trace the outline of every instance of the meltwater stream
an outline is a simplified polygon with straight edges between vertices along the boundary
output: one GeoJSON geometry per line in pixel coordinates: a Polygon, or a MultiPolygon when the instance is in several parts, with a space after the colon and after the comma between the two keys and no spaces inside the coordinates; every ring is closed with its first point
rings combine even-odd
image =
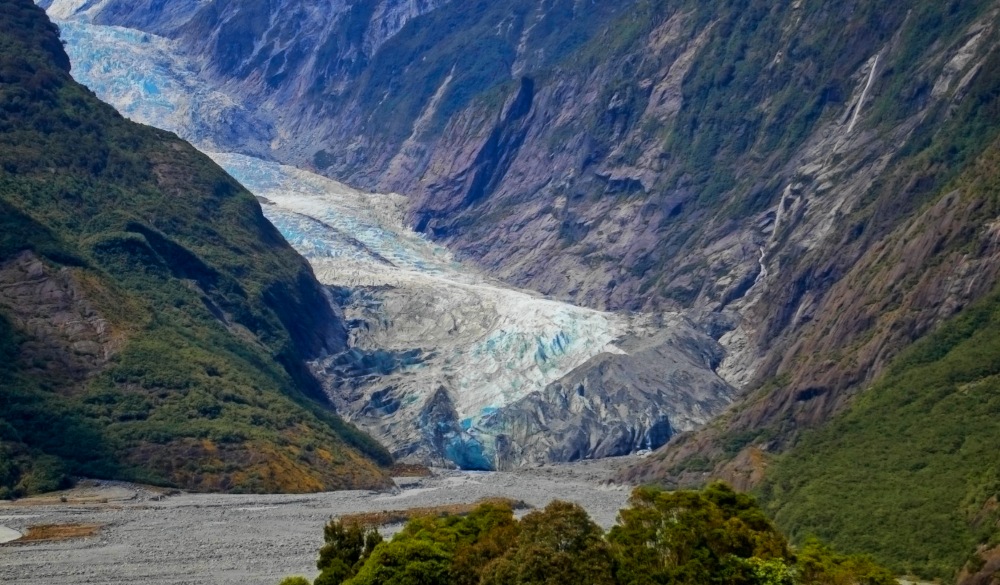
{"type": "Polygon", "coordinates": [[[412,230],[404,221],[406,197],[394,194],[365,193],[318,175],[249,155],[268,152],[269,123],[224,90],[207,82],[172,40],[136,30],[91,24],[89,17],[102,3],[79,0],[42,1],[59,25],[75,78],[131,119],[177,133],[201,149],[258,197],[266,216],[310,263],[343,311],[351,333],[351,350],[313,364],[339,412],[371,433],[402,459],[488,469],[539,461],[619,454],[664,443],[674,431],[692,429],[726,406],[732,390],[711,371],[714,344],[681,316],[618,315],[582,308],[505,285],[456,260],[448,250],[412,230]],[[236,145],[243,154],[228,152],[236,145]]]}

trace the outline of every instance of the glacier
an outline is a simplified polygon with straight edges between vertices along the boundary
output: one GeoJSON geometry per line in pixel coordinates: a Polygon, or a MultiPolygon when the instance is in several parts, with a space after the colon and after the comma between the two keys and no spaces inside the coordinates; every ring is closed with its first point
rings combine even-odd
{"type": "Polygon", "coordinates": [[[539,461],[615,454],[662,445],[674,431],[696,428],[731,400],[734,391],[712,373],[714,343],[680,315],[611,314],[561,302],[498,282],[405,224],[406,198],[398,194],[367,193],[307,171],[266,160],[271,129],[266,117],[243,107],[238,98],[201,80],[197,69],[169,39],[130,29],[90,23],[92,4],[76,0],[49,1],[49,14],[59,25],[75,78],[132,120],[171,131],[193,143],[258,197],[265,215],[312,266],[341,309],[351,332],[350,351],[312,363],[338,412],[386,444],[398,458],[481,470],[539,461]],[[538,438],[548,427],[564,429],[559,438],[538,438]],[[592,373],[621,370],[621,382],[592,373]]]}
{"type": "Polygon", "coordinates": [[[73,20],[64,20],[53,15],[53,11],[61,15],[70,11],[72,5],[58,1],[49,8],[49,15],[58,24],[65,49],[71,60],[73,77],[131,120],[173,132],[203,150],[222,150],[239,146],[240,152],[266,156],[273,136],[273,125],[262,113],[249,111],[238,98],[221,89],[202,82],[197,66],[178,49],[176,41],[145,32],[121,27],[95,25],[88,22],[86,11],[73,20]]]}
{"type": "MultiPolygon", "coordinates": [[[[500,284],[455,260],[451,252],[410,229],[404,222],[405,198],[399,195],[364,193],[337,182],[302,170],[233,153],[209,153],[215,161],[260,198],[265,215],[312,265],[319,280],[325,285],[364,292],[382,307],[377,316],[369,318],[363,335],[355,336],[352,346],[368,351],[419,351],[427,356],[400,371],[380,374],[358,401],[347,403],[340,392],[331,392],[342,411],[361,413],[373,395],[388,386],[396,386],[408,402],[387,421],[394,426],[401,420],[419,419],[419,412],[439,388],[446,388],[462,431],[455,435],[465,446],[491,454],[492,434],[478,425],[482,419],[561,378],[592,357],[602,353],[624,353],[613,341],[638,327],[637,318],[596,311],[549,299],[500,284]]],[[[399,451],[406,446],[390,440],[399,430],[387,428],[376,434],[399,451]]],[[[486,459],[465,466],[493,467],[486,459]]],[[[452,444],[451,461],[461,458],[452,444]]],[[[363,426],[372,429],[379,421],[369,420],[363,426]]],[[[347,316],[361,317],[359,310],[347,316]]]]}

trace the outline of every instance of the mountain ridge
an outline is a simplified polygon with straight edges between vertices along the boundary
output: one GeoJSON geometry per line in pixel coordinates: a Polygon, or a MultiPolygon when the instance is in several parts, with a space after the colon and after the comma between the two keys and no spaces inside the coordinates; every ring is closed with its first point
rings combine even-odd
{"type": "MultiPolygon", "coordinates": [[[[375,52],[382,71],[341,78],[363,84],[347,91],[371,96],[320,123],[312,121],[338,93],[297,102],[290,117],[316,129],[301,134],[307,143],[330,131],[338,152],[306,154],[285,137],[275,146],[278,157],[312,161],[342,179],[410,194],[410,220],[420,229],[509,282],[597,308],[628,309],[670,308],[694,311],[728,351],[718,371],[737,387],[758,388],[782,377],[801,357],[821,311],[833,320],[853,264],[931,199],[997,135],[988,113],[995,107],[996,2],[853,5],[834,8],[815,1],[777,7],[761,2],[730,2],[703,8],[650,1],[630,3],[628,11],[590,14],[571,2],[519,6],[512,21],[487,9],[463,11],[448,3],[413,16],[375,52]],[[476,31],[495,31],[508,61],[483,65],[481,79],[453,65],[455,44],[476,31]],[[353,134],[384,100],[412,99],[419,102],[387,115],[365,135],[353,134]],[[407,81],[429,56],[435,71],[419,87],[407,81]],[[428,39],[431,31],[447,33],[440,44],[428,39]],[[457,92],[463,95],[452,107],[444,104],[457,92]]],[[[950,316],[935,305],[965,306],[986,292],[983,287],[962,288],[961,277],[943,275],[952,285],[916,297],[920,316],[880,352],[869,352],[861,364],[801,368],[786,394],[814,396],[813,422],[840,408],[858,388],[874,379],[890,356],[950,316]]],[[[872,335],[872,318],[840,323],[838,335],[811,344],[824,355],[843,353],[872,335]]],[[[255,79],[233,79],[223,82],[254,85],[255,79]]]]}
{"type": "Polygon", "coordinates": [[[0,193],[4,231],[0,249],[0,325],[4,356],[0,483],[5,495],[18,495],[63,486],[71,475],[126,478],[201,490],[292,491],[386,486],[389,455],[370,439],[334,415],[305,361],[341,349],[347,333],[312,273],[263,216],[254,198],[210,161],[174,135],[128,122],[69,77],[69,62],[54,27],[40,8],[25,0],[3,0],[0,30],[0,109],[0,193]]]}

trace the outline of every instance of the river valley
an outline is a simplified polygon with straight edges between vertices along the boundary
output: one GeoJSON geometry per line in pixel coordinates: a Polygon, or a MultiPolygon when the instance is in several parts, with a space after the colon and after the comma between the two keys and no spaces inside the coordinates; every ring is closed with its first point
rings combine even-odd
{"type": "MultiPolygon", "coordinates": [[[[80,584],[219,585],[273,585],[292,573],[315,577],[315,560],[322,541],[322,527],[328,518],[344,514],[468,503],[492,496],[520,500],[533,507],[542,507],[556,497],[581,504],[604,529],[614,524],[617,510],[625,505],[630,489],[607,482],[617,468],[629,460],[625,458],[525,469],[516,473],[437,470],[432,478],[397,478],[398,489],[388,492],[349,491],[302,495],[228,495],[171,493],[164,490],[114,482],[87,482],[74,490],[10,503],[0,502],[0,526],[21,532],[38,525],[96,524],[100,526],[95,536],[62,541],[0,544],[0,582],[22,585],[80,584]]],[[[382,531],[387,536],[400,527],[392,525],[382,531]]]]}

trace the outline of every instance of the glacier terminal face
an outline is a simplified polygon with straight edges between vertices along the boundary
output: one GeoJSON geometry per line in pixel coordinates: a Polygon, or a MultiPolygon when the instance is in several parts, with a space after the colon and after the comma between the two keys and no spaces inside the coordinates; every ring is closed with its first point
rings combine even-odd
{"type": "Polygon", "coordinates": [[[723,356],[717,343],[681,315],[623,315],[587,309],[514,288],[486,276],[409,227],[404,220],[408,202],[403,195],[362,192],[322,176],[254,156],[269,139],[270,125],[252,115],[235,97],[202,81],[171,40],[131,29],[91,24],[80,2],[59,1],[49,7],[59,23],[76,78],[133,120],[170,130],[197,145],[259,198],[266,216],[310,263],[351,325],[351,349],[312,364],[338,411],[385,443],[401,459],[476,469],[508,468],[522,464],[624,454],[660,446],[676,431],[693,429],[727,406],[735,392],[713,372],[723,356]],[[225,152],[236,143],[243,154],[225,152]]]}

